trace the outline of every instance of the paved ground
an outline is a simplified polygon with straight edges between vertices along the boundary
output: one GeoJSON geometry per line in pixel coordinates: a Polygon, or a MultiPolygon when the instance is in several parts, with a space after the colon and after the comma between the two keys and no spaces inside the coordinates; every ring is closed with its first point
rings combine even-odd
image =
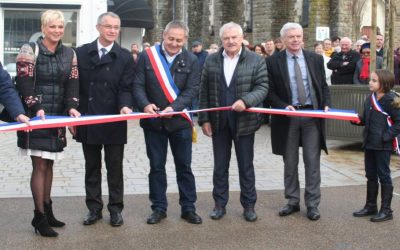
{"type": "MultiPolygon", "coordinates": [[[[0,199],[1,212],[0,221],[0,235],[1,249],[142,249],[201,249],[226,250],[259,249],[312,249],[332,249],[336,250],[359,249],[399,249],[400,209],[400,200],[398,196],[393,199],[394,220],[382,223],[373,223],[366,218],[355,218],[350,214],[356,209],[360,208],[364,201],[365,186],[347,186],[343,187],[328,187],[322,188],[322,201],[320,207],[322,217],[318,222],[309,221],[305,216],[305,207],[298,213],[288,217],[282,218],[278,216],[277,211],[285,202],[280,190],[258,191],[258,202],[256,208],[259,218],[255,223],[246,222],[242,217],[242,210],[238,201],[239,196],[238,192],[231,192],[231,201],[227,207],[227,214],[221,221],[214,221],[208,218],[208,212],[213,207],[209,192],[200,193],[197,208],[199,213],[203,218],[203,225],[191,225],[179,218],[180,212],[177,194],[167,194],[170,204],[167,218],[158,225],[147,225],[145,220],[149,213],[147,195],[126,195],[125,200],[126,207],[124,213],[125,224],[119,228],[114,228],[109,225],[109,216],[105,212],[103,220],[92,226],[82,226],[82,218],[86,211],[82,197],[62,197],[54,199],[56,215],[68,223],[65,228],[56,230],[61,234],[57,239],[49,239],[35,235],[30,224],[32,217],[32,202],[30,198],[6,199],[0,199]]],[[[395,191],[399,193],[400,179],[396,179],[395,191]]]]}
{"type": "MultiPolygon", "coordinates": [[[[365,183],[364,175],[362,153],[358,144],[354,145],[339,141],[329,141],[329,155],[322,154],[322,186],[360,185],[365,183]]],[[[0,157],[0,198],[11,197],[31,197],[29,184],[31,169],[30,158],[18,156],[18,149],[16,145],[16,135],[12,133],[0,133],[1,142],[0,149],[2,153],[0,157]]],[[[149,170],[149,165],[145,149],[142,130],[136,121],[131,121],[129,127],[129,139],[125,149],[124,170],[125,194],[148,194],[148,182],[147,177],[149,170]]],[[[65,159],[55,162],[54,173],[53,196],[79,196],[84,195],[84,163],[81,145],[68,137],[68,146],[65,152],[65,159]]],[[[264,126],[256,133],[255,154],[256,186],[258,190],[270,190],[283,189],[283,165],[281,157],[271,154],[269,130],[269,126],[264,126]]],[[[196,178],[197,190],[201,192],[207,192],[212,190],[212,181],[213,161],[211,139],[202,135],[200,128],[197,128],[199,133],[198,143],[193,144],[193,162],[192,167],[196,178]]],[[[169,155],[167,164],[168,184],[168,192],[177,192],[174,167],[171,155],[169,155]]],[[[232,191],[239,190],[237,164],[233,153],[230,171],[230,187],[232,191]]],[[[400,176],[400,160],[396,157],[392,157],[393,177],[400,176]]],[[[103,192],[107,194],[106,172],[104,167],[103,184],[103,192]]],[[[302,164],[299,169],[303,182],[304,170],[302,164]]]]}
{"type": "MultiPolygon", "coordinates": [[[[231,197],[226,218],[219,222],[208,219],[209,210],[213,207],[210,191],[212,190],[212,161],[211,140],[199,134],[199,142],[193,146],[193,166],[199,197],[197,208],[204,221],[201,226],[189,225],[180,219],[174,170],[170,154],[167,165],[169,206],[168,218],[159,225],[149,226],[144,222],[149,213],[148,190],[148,162],[144,147],[142,130],[138,126],[137,122],[129,122],[129,142],[126,147],[124,163],[125,207],[124,213],[125,225],[120,228],[111,228],[108,224],[109,217],[106,212],[103,221],[91,227],[84,227],[81,222],[86,210],[84,203],[84,162],[80,145],[69,138],[65,159],[55,163],[53,192],[56,214],[68,223],[67,228],[58,230],[61,236],[56,240],[35,236],[30,225],[33,206],[29,186],[31,168],[29,158],[19,157],[14,133],[0,134],[1,145],[0,170],[0,204],[2,208],[0,218],[0,241],[3,249],[109,249],[113,248],[128,249],[312,249],[398,249],[398,234],[400,225],[395,212],[395,220],[379,224],[371,223],[366,219],[357,219],[350,216],[353,210],[360,207],[365,197],[363,158],[360,146],[339,141],[329,141],[330,155],[322,155],[322,172],[323,199],[321,205],[322,220],[311,223],[305,216],[305,209],[293,216],[281,219],[277,214],[279,207],[286,203],[283,197],[283,166],[281,157],[271,155],[268,126],[263,126],[256,135],[255,155],[256,183],[259,199],[256,207],[259,217],[257,223],[247,223],[242,218],[238,195],[239,186],[236,160],[232,158],[230,176],[231,197]]],[[[399,195],[400,179],[396,179],[393,209],[400,212],[400,202],[399,195]]],[[[392,161],[393,178],[400,176],[400,158],[393,156],[392,161]]],[[[303,167],[299,166],[301,183],[304,179],[303,167]]],[[[103,179],[103,193],[107,194],[106,180],[103,179]]]]}

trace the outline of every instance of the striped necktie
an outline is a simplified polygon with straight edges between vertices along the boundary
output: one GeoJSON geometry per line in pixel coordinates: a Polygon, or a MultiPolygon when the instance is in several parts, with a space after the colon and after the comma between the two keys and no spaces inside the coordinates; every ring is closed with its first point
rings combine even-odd
{"type": "Polygon", "coordinates": [[[100,59],[101,59],[106,55],[107,51],[107,49],[103,48],[101,48],[101,52],[100,59]]]}

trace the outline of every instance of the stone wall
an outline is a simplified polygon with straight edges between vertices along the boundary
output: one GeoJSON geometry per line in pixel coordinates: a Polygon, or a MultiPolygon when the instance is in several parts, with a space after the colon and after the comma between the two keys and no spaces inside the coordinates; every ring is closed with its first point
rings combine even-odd
{"type": "Polygon", "coordinates": [[[399,30],[400,26],[400,5],[397,6],[399,6],[398,15],[396,15],[395,25],[393,26],[395,26],[394,31],[394,46],[395,44],[394,48],[400,47],[400,34],[399,30]]]}
{"type": "MultiPolygon", "coordinates": [[[[245,0],[152,0],[148,0],[154,11],[155,28],[146,32],[145,41],[153,42],[161,40],[162,30],[168,22],[172,20],[173,15],[172,6],[173,1],[175,1],[175,18],[186,21],[190,30],[189,43],[194,39],[202,38],[206,48],[211,43],[215,43],[220,44],[219,33],[220,28],[225,22],[233,21],[243,26],[245,22],[245,0]]],[[[307,0],[309,3],[309,13],[306,26],[304,26],[305,44],[306,48],[311,48],[315,41],[315,32],[317,26],[330,26],[330,36],[348,36],[354,40],[359,36],[359,32],[354,24],[355,19],[353,7],[356,1],[342,0],[307,0]]],[[[284,23],[288,22],[297,22],[305,24],[302,19],[303,13],[303,4],[305,0],[253,0],[252,5],[252,32],[245,34],[247,40],[254,44],[263,42],[267,39],[280,37],[279,31],[284,23]]],[[[395,42],[396,46],[400,46],[400,32],[395,32],[395,42]]],[[[399,30],[400,24],[400,6],[398,12],[395,31],[399,30]]]]}
{"type": "Polygon", "coordinates": [[[259,0],[254,0],[252,8],[253,8],[253,15],[252,19],[253,23],[253,28],[250,41],[254,44],[259,44],[272,37],[272,32],[271,34],[273,18],[272,13],[274,13],[273,4],[271,1],[259,0]]]}
{"type": "Polygon", "coordinates": [[[205,15],[203,15],[204,8],[203,8],[207,3],[206,1],[198,0],[189,0],[188,3],[188,7],[191,11],[188,11],[188,25],[190,30],[189,39],[189,44],[192,40],[197,39],[201,39],[203,36],[202,31],[203,33],[203,17],[205,20],[205,15]]]}
{"type": "Polygon", "coordinates": [[[320,26],[323,27],[329,27],[330,16],[329,13],[330,8],[329,7],[330,1],[328,0],[310,0],[309,10],[309,14],[308,23],[307,27],[304,27],[304,40],[305,44],[308,49],[313,49],[313,46],[316,41],[316,28],[320,26]]]}
{"type": "Polygon", "coordinates": [[[353,5],[353,1],[343,0],[336,1],[336,0],[332,2],[338,2],[337,6],[337,10],[335,12],[338,16],[338,18],[334,21],[336,22],[331,22],[331,26],[335,28],[336,33],[331,33],[331,37],[336,35],[340,37],[344,37],[345,36],[351,38],[353,41],[357,39],[359,35],[359,31],[357,30],[358,31],[353,30],[353,5]]]}
{"type": "Polygon", "coordinates": [[[220,43],[219,31],[223,24],[227,23],[231,21],[237,23],[243,27],[244,21],[244,0],[221,0],[219,1],[214,1],[214,32],[215,34],[213,40],[216,43],[220,43]]]}
{"type": "Polygon", "coordinates": [[[337,7],[339,4],[340,0],[331,0],[329,4],[330,13],[329,14],[330,18],[329,23],[330,31],[330,35],[331,37],[336,36],[338,36],[339,32],[339,28],[335,24],[339,22],[339,15],[340,11],[337,7]]]}
{"type": "Polygon", "coordinates": [[[153,16],[155,24],[154,28],[150,30],[146,30],[146,33],[144,38],[144,42],[150,42],[151,44],[155,42],[156,41],[161,41],[162,37],[162,31],[166,24],[171,20],[172,20],[172,0],[148,0],[149,5],[153,8],[153,16]]]}
{"type": "Polygon", "coordinates": [[[295,1],[291,0],[284,0],[280,1],[272,1],[272,8],[273,12],[272,17],[273,20],[271,24],[271,38],[274,39],[278,37],[280,37],[280,30],[284,24],[290,21],[292,22],[294,21],[293,19],[295,15],[294,7],[295,3],[295,1]]]}
{"type": "Polygon", "coordinates": [[[212,1],[210,0],[204,0],[203,3],[203,12],[198,14],[203,16],[202,21],[202,26],[201,37],[206,48],[208,45],[212,43],[217,43],[217,45],[219,40],[218,37],[218,33],[215,29],[213,21],[217,18],[213,15],[212,8],[213,8],[212,1]]]}

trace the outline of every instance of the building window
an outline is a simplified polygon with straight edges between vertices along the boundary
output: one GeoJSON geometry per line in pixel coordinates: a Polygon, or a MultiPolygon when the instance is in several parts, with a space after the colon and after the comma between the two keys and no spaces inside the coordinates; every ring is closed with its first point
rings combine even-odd
{"type": "MultiPolygon", "coordinates": [[[[36,41],[41,34],[41,27],[40,18],[43,10],[24,10],[6,9],[4,12],[4,59],[3,63],[10,75],[15,76],[16,68],[15,64],[17,55],[21,46],[25,43],[32,41],[36,41]]],[[[64,45],[71,47],[76,46],[77,24],[77,11],[67,10],[62,10],[65,20],[65,27],[64,36],[62,40],[64,45]]]]}

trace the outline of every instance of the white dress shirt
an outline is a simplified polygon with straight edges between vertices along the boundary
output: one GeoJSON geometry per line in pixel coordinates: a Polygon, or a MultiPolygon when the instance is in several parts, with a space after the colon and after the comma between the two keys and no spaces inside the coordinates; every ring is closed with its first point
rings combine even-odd
{"type": "Polygon", "coordinates": [[[97,46],[98,50],[99,58],[101,58],[102,53],[101,49],[104,48],[107,50],[105,53],[106,54],[111,50],[114,44],[114,41],[111,45],[104,47],[104,46],[100,44],[99,40],[97,40],[97,46]]]}
{"type": "Polygon", "coordinates": [[[169,64],[171,64],[178,55],[182,53],[182,49],[178,50],[180,51],[174,55],[172,55],[172,56],[168,54],[168,53],[165,49],[164,45],[162,42],[162,47],[161,47],[165,55],[166,59],[169,64]]]}
{"type": "Polygon", "coordinates": [[[235,54],[233,58],[231,58],[226,54],[225,49],[222,53],[223,57],[223,60],[224,74],[227,85],[229,87],[237,64],[242,50],[242,47],[237,54],[235,54]]]}

